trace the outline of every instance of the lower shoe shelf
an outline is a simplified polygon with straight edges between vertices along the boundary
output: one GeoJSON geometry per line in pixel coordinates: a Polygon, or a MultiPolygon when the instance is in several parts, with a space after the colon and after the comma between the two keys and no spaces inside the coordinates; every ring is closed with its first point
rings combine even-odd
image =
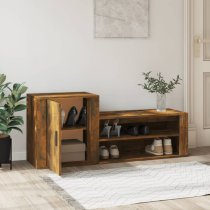
{"type": "Polygon", "coordinates": [[[123,135],[119,137],[115,136],[117,137],[104,138],[102,137],[98,140],[101,142],[117,141],[121,141],[138,140],[142,140],[156,138],[173,137],[179,137],[179,132],[177,131],[157,131],[155,132],[151,132],[150,134],[146,135],[130,136],[132,135],[123,135]]]}
{"type": "MultiPolygon", "coordinates": [[[[149,160],[162,159],[171,158],[182,157],[179,154],[165,155],[158,156],[152,155],[145,153],[137,153],[135,154],[124,154],[119,156],[121,157],[117,159],[99,160],[100,165],[101,164],[113,163],[124,162],[128,162],[144,160],[149,160]]],[[[75,161],[71,162],[64,162],[62,163],[62,167],[80,166],[86,165],[90,165],[92,164],[87,161],[75,161]]]]}
{"type": "Polygon", "coordinates": [[[180,155],[176,153],[171,155],[164,155],[158,156],[152,155],[145,153],[137,153],[133,154],[124,154],[120,155],[120,158],[116,159],[100,160],[100,163],[105,163],[122,162],[138,161],[141,160],[153,160],[157,159],[172,158],[180,157],[180,155]]]}

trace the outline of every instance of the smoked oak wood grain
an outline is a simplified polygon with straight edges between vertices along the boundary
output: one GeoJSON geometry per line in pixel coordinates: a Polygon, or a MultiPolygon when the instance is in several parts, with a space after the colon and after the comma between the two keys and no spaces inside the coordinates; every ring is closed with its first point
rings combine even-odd
{"type": "MultiPolygon", "coordinates": [[[[77,105],[78,97],[81,100],[85,99],[90,100],[92,99],[98,101],[99,96],[91,93],[83,92],[68,92],[66,93],[35,93],[27,94],[27,159],[34,167],[38,169],[42,169],[47,168],[47,100],[64,101],[63,105],[67,110],[67,105],[66,101],[71,101],[69,107],[74,99],[77,105]]],[[[67,132],[64,132],[66,137],[67,132]]]]}
{"type": "Polygon", "coordinates": [[[48,100],[47,103],[47,167],[51,170],[59,175],[61,175],[61,117],[60,113],[61,109],[60,104],[54,101],[48,100]]]}
{"type": "Polygon", "coordinates": [[[116,136],[111,136],[110,138],[102,136],[100,136],[99,140],[100,146],[106,146],[108,149],[112,144],[117,145],[121,157],[117,160],[113,159],[109,159],[108,161],[100,161],[100,163],[127,161],[146,160],[176,157],[179,157],[188,155],[188,115],[187,113],[171,109],[169,109],[165,112],[159,112],[149,109],[151,110],[132,110],[116,111],[100,112],[100,133],[104,126],[104,124],[108,119],[109,125],[113,124],[114,120],[118,119],[122,129],[127,126],[139,126],[141,125],[148,126],[149,130],[149,134],[145,135],[140,134],[136,136],[134,136],[127,134],[122,131],[120,137],[116,136]],[[173,154],[169,156],[161,155],[162,156],[149,155],[144,153],[146,145],[151,145],[154,139],[163,139],[165,138],[169,138],[172,140],[173,154]]]}

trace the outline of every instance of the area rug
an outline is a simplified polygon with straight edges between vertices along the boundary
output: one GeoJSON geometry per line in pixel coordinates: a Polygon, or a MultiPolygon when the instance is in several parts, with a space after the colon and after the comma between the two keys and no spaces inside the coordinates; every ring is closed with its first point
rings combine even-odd
{"type": "Polygon", "coordinates": [[[77,203],[77,209],[91,209],[111,207],[134,204],[137,203],[157,201],[200,196],[210,194],[210,166],[197,162],[186,162],[182,163],[176,163],[156,165],[150,165],[144,166],[140,165],[136,166],[110,169],[105,169],[81,171],[77,171],[58,176],[54,174],[50,174],[47,181],[51,180],[51,184],[58,187],[56,188],[64,192],[65,198],[70,200],[72,202],[77,203]]]}

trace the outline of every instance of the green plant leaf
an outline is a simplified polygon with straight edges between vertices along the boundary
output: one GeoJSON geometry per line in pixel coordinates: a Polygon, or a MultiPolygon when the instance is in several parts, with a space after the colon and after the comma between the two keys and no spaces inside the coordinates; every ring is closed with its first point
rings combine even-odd
{"type": "Polygon", "coordinates": [[[4,108],[0,108],[0,115],[5,115],[5,111],[6,112],[4,108]]]}
{"type": "Polygon", "coordinates": [[[6,124],[2,123],[0,123],[0,131],[7,131],[8,127],[6,124]]]}
{"type": "Polygon", "coordinates": [[[5,110],[5,114],[7,114],[9,116],[13,115],[13,108],[8,105],[10,104],[6,103],[4,106],[5,110]]]}
{"type": "Polygon", "coordinates": [[[8,125],[9,126],[15,126],[22,125],[22,123],[18,121],[14,120],[12,121],[10,121],[8,125]]]}
{"type": "Polygon", "coordinates": [[[14,106],[16,102],[12,96],[13,95],[9,95],[8,97],[9,103],[13,106],[14,106]]]}
{"type": "Polygon", "coordinates": [[[1,115],[0,118],[0,123],[8,124],[7,123],[7,118],[6,117],[1,115]]]}
{"type": "Polygon", "coordinates": [[[0,97],[2,99],[4,99],[5,95],[5,93],[3,92],[1,92],[0,97]]]}
{"type": "Polygon", "coordinates": [[[19,127],[13,126],[12,127],[8,127],[9,132],[11,132],[12,129],[19,131],[22,133],[23,133],[21,129],[19,127]]]}
{"type": "Polygon", "coordinates": [[[15,83],[13,86],[13,90],[18,90],[19,88],[22,84],[18,83],[15,83]]]}
{"type": "Polygon", "coordinates": [[[18,101],[18,98],[19,96],[17,92],[13,90],[12,92],[12,96],[14,101],[18,101]]]}
{"type": "Polygon", "coordinates": [[[13,108],[14,104],[13,99],[11,102],[10,98],[8,98],[7,103],[10,108],[13,108]]]}
{"type": "Polygon", "coordinates": [[[14,94],[15,93],[11,93],[10,97],[11,97],[15,104],[16,101],[16,98],[14,94]]]}
{"type": "Polygon", "coordinates": [[[21,88],[18,89],[18,93],[23,94],[27,91],[28,87],[27,87],[23,85],[19,87],[21,88]]]}
{"type": "Polygon", "coordinates": [[[16,106],[15,106],[14,110],[16,111],[14,112],[21,111],[22,111],[26,109],[28,107],[24,104],[20,104],[16,106]]]}
{"type": "Polygon", "coordinates": [[[19,101],[20,101],[24,99],[26,99],[26,97],[20,97],[19,101]]]}
{"type": "Polygon", "coordinates": [[[23,118],[24,117],[18,116],[15,116],[11,117],[12,122],[13,121],[17,121],[22,124],[24,123],[23,118]]]}
{"type": "Polygon", "coordinates": [[[8,88],[11,83],[4,83],[6,84],[1,84],[0,87],[1,90],[5,90],[3,89],[8,88]]]}

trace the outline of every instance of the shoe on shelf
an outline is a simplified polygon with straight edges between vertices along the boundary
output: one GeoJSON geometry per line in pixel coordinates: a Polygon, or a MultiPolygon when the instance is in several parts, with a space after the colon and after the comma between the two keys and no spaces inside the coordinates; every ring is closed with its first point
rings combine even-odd
{"type": "Polygon", "coordinates": [[[64,125],[64,127],[70,127],[75,125],[76,123],[75,119],[78,112],[77,111],[76,107],[74,105],[70,110],[68,114],[67,119],[64,125]]]}
{"type": "Polygon", "coordinates": [[[111,145],[113,146],[110,146],[109,150],[110,156],[112,159],[118,159],[119,157],[119,150],[117,146],[115,145],[111,145]]]}
{"type": "Polygon", "coordinates": [[[82,126],[86,126],[87,117],[87,113],[86,106],[84,106],[81,110],[79,116],[79,117],[76,124],[82,126]]]}
{"type": "Polygon", "coordinates": [[[149,127],[145,125],[141,125],[143,126],[139,126],[139,133],[143,135],[145,135],[149,134],[149,127]]]}
{"type": "Polygon", "coordinates": [[[149,134],[149,127],[145,125],[131,125],[126,127],[125,126],[125,130],[124,128],[126,134],[133,135],[131,136],[145,135],[149,134]]]}
{"type": "Polygon", "coordinates": [[[137,126],[129,126],[125,128],[126,135],[127,134],[134,136],[138,136],[139,134],[139,127],[137,126]]]}
{"type": "Polygon", "coordinates": [[[120,137],[121,127],[123,126],[119,125],[118,126],[119,120],[120,119],[116,119],[113,123],[113,126],[111,127],[110,134],[112,136],[116,136],[120,137]]]}
{"type": "Polygon", "coordinates": [[[157,155],[163,155],[163,150],[162,139],[154,139],[153,143],[151,145],[147,145],[145,149],[145,152],[151,154],[159,156],[157,155]]]}
{"type": "Polygon", "coordinates": [[[172,155],[173,154],[172,141],[170,138],[165,139],[163,140],[164,152],[165,155],[172,155]]]}
{"type": "Polygon", "coordinates": [[[104,125],[100,134],[100,136],[110,138],[110,131],[112,127],[113,126],[109,126],[109,120],[108,120],[106,121],[105,121],[104,125]]]}
{"type": "Polygon", "coordinates": [[[109,152],[106,146],[100,146],[100,159],[105,160],[109,159],[109,152]]]}

